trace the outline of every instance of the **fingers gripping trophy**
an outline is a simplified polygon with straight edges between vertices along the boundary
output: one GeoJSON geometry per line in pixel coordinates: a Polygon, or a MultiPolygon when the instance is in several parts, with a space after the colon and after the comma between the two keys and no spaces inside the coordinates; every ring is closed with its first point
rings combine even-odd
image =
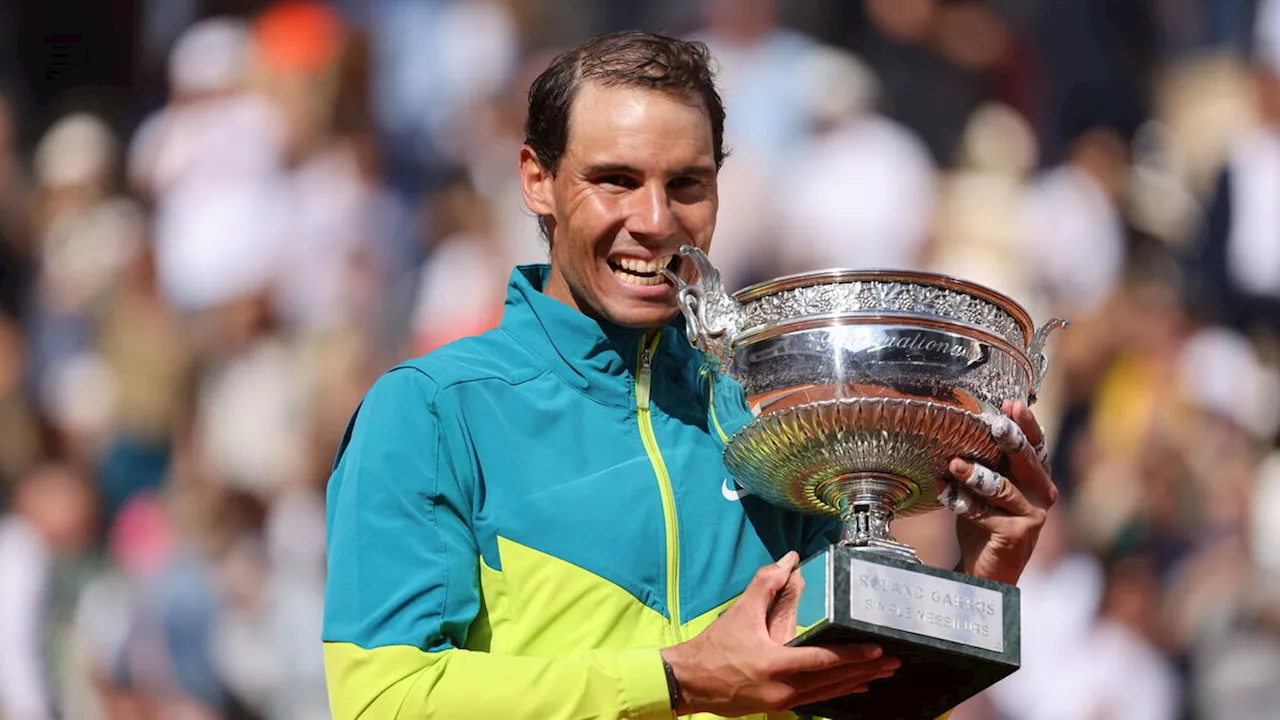
{"type": "MultiPolygon", "coordinates": [[[[1045,345],[1051,332],[1067,324],[1057,318],[1036,329],[1028,313],[1009,297],[973,283],[932,273],[830,270],[778,278],[727,295],[718,272],[700,250],[686,245],[680,252],[699,268],[699,280],[691,285],[664,271],[676,288],[690,339],[712,367],[741,383],[755,418],[727,441],[724,457],[728,470],[745,489],[769,502],[803,512],[841,518],[843,539],[801,566],[806,586],[798,608],[801,631],[792,644],[830,644],[872,640],[903,660],[897,675],[868,692],[801,709],[825,717],[934,718],[1016,670],[1020,663],[1019,593],[1015,586],[921,565],[913,548],[892,538],[891,521],[959,504],[982,503],[982,512],[997,512],[980,499],[998,493],[1011,443],[1027,442],[1000,409],[1006,401],[1033,402],[1047,370],[1045,345]],[[969,460],[972,470],[964,491],[952,484],[938,494],[954,457],[969,460]]],[[[1043,444],[1025,451],[1043,460],[1043,444]]]]}

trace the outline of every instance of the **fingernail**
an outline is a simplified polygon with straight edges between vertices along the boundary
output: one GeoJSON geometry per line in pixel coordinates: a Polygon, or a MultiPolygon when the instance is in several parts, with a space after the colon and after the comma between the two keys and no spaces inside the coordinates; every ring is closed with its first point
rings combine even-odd
{"type": "Polygon", "coordinates": [[[957,459],[952,462],[952,472],[960,479],[959,476],[965,476],[967,477],[971,469],[971,464],[962,459],[957,459]]]}
{"type": "Polygon", "coordinates": [[[789,551],[775,563],[778,567],[783,568],[793,563],[793,556],[799,557],[795,551],[789,551]]]}
{"type": "Polygon", "coordinates": [[[900,668],[902,664],[900,659],[896,657],[888,657],[882,663],[882,668],[888,671],[892,671],[900,668]]]}

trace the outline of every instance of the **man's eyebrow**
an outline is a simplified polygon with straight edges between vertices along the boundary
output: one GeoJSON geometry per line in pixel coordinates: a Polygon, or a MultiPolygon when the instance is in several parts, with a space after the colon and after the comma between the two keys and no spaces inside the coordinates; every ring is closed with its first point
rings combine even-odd
{"type": "MultiPolygon", "coordinates": [[[[644,175],[643,171],[636,167],[622,163],[598,163],[587,166],[583,173],[588,176],[597,176],[613,174],[636,175],[644,175]]],[[[690,176],[702,178],[713,178],[716,174],[716,170],[712,164],[695,164],[681,167],[670,174],[675,177],[684,176],[690,176]]]]}
{"type": "Polygon", "coordinates": [[[690,176],[705,179],[715,178],[717,172],[714,165],[704,164],[696,164],[694,165],[688,165],[680,168],[673,173],[674,176],[690,176]]]}
{"type": "Polygon", "coordinates": [[[587,166],[584,171],[584,175],[594,176],[614,174],[637,175],[643,175],[643,173],[639,168],[622,163],[598,163],[587,166]]]}

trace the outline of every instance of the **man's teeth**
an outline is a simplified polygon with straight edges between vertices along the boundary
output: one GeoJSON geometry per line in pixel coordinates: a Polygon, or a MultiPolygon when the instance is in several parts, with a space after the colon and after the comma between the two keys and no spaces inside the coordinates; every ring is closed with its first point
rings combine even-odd
{"type": "Polygon", "coordinates": [[[616,268],[613,268],[613,273],[621,282],[634,285],[649,286],[663,284],[665,281],[662,275],[639,275],[616,268]]]}
{"type": "Polygon", "coordinates": [[[615,261],[618,266],[630,271],[649,274],[655,274],[669,265],[674,256],[669,255],[663,258],[652,260],[643,260],[635,258],[625,257],[619,258],[615,261]]]}

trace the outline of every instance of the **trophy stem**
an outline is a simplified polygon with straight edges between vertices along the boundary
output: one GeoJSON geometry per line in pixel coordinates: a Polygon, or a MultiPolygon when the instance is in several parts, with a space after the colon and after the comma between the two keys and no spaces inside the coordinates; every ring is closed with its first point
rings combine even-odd
{"type": "Polygon", "coordinates": [[[897,501],[909,491],[906,479],[880,474],[860,474],[839,478],[824,486],[825,493],[837,496],[827,500],[835,507],[839,508],[843,525],[840,545],[864,552],[888,556],[910,562],[920,562],[913,547],[893,539],[890,529],[897,501]]]}

